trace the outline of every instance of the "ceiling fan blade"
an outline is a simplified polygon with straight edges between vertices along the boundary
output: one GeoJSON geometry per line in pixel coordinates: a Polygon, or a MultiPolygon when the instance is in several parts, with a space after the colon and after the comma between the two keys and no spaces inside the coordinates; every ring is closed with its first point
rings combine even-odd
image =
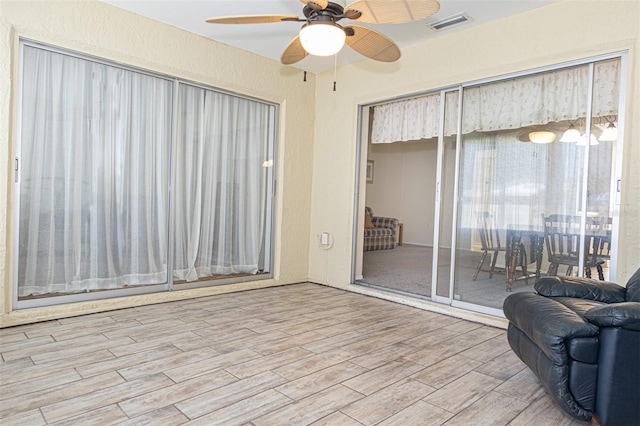
{"type": "Polygon", "coordinates": [[[296,36],[289,44],[282,53],[281,58],[281,63],[287,65],[295,63],[305,58],[308,54],[301,44],[300,37],[296,36]]]}
{"type": "Polygon", "coordinates": [[[367,27],[352,25],[344,28],[347,30],[352,29],[354,34],[346,37],[346,43],[357,52],[371,59],[384,62],[393,62],[400,58],[401,54],[400,50],[396,44],[390,39],[384,35],[367,27]]]}
{"type": "Polygon", "coordinates": [[[306,5],[315,10],[325,10],[328,5],[329,1],[327,0],[299,0],[306,5]]]}
{"type": "Polygon", "coordinates": [[[224,24],[251,24],[270,23],[288,21],[299,21],[298,17],[294,15],[246,15],[242,16],[231,16],[210,18],[206,20],[207,23],[224,24]]]}
{"type": "Polygon", "coordinates": [[[410,22],[420,20],[430,16],[439,11],[440,7],[439,0],[398,0],[394,1],[384,0],[356,0],[345,8],[345,17],[355,16],[357,11],[362,14],[357,18],[350,19],[356,19],[360,22],[384,24],[401,23],[410,22]]]}

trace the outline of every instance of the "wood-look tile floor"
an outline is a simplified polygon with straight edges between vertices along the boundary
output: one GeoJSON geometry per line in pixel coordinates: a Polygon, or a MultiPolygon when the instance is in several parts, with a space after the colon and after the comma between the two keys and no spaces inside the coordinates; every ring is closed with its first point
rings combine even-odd
{"type": "Polygon", "coordinates": [[[324,286],[305,283],[114,311],[9,328],[0,330],[2,362],[0,366],[0,425],[64,424],[69,425],[310,425],[578,425],[554,406],[533,375],[510,350],[503,330],[470,322],[324,286]]]}

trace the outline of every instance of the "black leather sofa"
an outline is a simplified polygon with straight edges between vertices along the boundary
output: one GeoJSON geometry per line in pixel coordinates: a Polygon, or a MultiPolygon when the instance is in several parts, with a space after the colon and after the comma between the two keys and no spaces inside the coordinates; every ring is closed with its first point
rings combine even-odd
{"type": "Polygon", "coordinates": [[[509,321],[507,336],[510,346],[523,362],[532,370],[551,397],[567,413],[578,420],[591,421],[593,416],[603,425],[640,425],[640,268],[630,279],[625,287],[609,282],[573,277],[545,277],[538,280],[535,285],[536,293],[513,293],[506,298],[503,306],[505,315],[509,321]]]}

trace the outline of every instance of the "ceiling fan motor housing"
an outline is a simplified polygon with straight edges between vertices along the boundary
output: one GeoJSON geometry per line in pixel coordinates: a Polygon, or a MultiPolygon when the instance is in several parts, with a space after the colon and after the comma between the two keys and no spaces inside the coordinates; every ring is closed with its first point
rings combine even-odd
{"type": "Polygon", "coordinates": [[[344,17],[344,7],[338,4],[331,2],[329,2],[326,8],[321,10],[316,10],[307,5],[303,9],[303,15],[307,18],[309,23],[314,22],[331,22],[335,23],[344,17]]]}

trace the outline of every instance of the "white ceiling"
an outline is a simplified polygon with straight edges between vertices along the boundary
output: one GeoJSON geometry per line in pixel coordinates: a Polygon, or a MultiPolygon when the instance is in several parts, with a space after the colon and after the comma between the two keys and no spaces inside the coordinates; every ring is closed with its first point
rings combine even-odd
{"type": "MultiPolygon", "coordinates": [[[[279,61],[282,52],[288,44],[297,34],[303,23],[291,22],[283,22],[264,24],[226,25],[205,23],[206,18],[234,15],[271,14],[296,15],[302,17],[303,4],[298,0],[100,0],[110,4],[193,33],[279,61]]],[[[465,29],[551,3],[559,0],[440,0],[441,6],[440,11],[431,17],[416,22],[401,24],[357,24],[368,26],[390,37],[401,49],[444,34],[465,29]],[[460,12],[466,13],[473,21],[435,32],[427,24],[454,15],[460,12]]],[[[317,73],[333,68],[334,64],[334,57],[308,57],[292,66],[312,72],[317,73]]],[[[338,55],[338,65],[342,65],[368,59],[345,46],[338,55]]],[[[353,0],[347,0],[348,5],[353,0]]]]}

